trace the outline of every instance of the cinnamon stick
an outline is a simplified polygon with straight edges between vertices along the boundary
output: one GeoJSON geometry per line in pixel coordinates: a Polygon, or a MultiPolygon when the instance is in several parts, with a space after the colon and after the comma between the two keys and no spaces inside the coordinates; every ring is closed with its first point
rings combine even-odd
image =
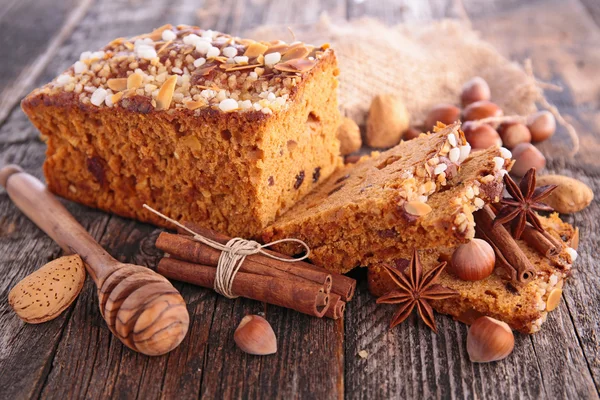
{"type": "Polygon", "coordinates": [[[553,237],[545,232],[541,232],[530,226],[526,226],[521,236],[521,237],[528,245],[532,247],[542,255],[550,259],[557,257],[563,246],[553,237]]]}
{"type": "Polygon", "coordinates": [[[502,224],[498,224],[494,225],[495,214],[487,204],[484,208],[475,213],[476,228],[479,233],[485,236],[484,238],[491,244],[495,251],[497,259],[501,260],[500,262],[506,261],[507,267],[515,271],[514,276],[518,282],[524,283],[530,281],[535,275],[535,270],[530,262],[511,235],[502,224]]]}
{"type": "MultiPolygon", "coordinates": [[[[344,275],[330,272],[325,269],[306,262],[295,262],[294,265],[303,269],[315,271],[322,274],[327,274],[331,275],[333,281],[332,283],[331,292],[340,295],[342,300],[346,302],[352,298],[355,292],[356,284],[355,280],[344,275]]],[[[185,222],[185,226],[198,234],[220,243],[223,244],[227,243],[231,238],[223,234],[219,233],[190,222],[185,222]]],[[[268,266],[272,265],[269,257],[259,254],[252,256],[253,261],[268,266]]],[[[265,252],[283,258],[292,259],[292,257],[266,249],[264,249],[265,252]]],[[[189,236],[188,232],[178,229],[179,232],[189,236]]],[[[288,268],[290,263],[284,263],[288,268]]]]}
{"type": "MultiPolygon", "coordinates": [[[[329,294],[323,292],[321,285],[310,282],[300,285],[291,280],[280,279],[275,277],[242,272],[238,272],[233,280],[232,291],[235,295],[295,310],[299,312],[318,317],[323,317],[330,306],[330,299],[329,294]]],[[[170,257],[164,257],[158,264],[156,271],[162,275],[168,278],[189,283],[208,288],[213,288],[216,274],[216,268],[209,266],[191,263],[170,257]]]]}
{"type": "Polygon", "coordinates": [[[338,294],[331,293],[329,298],[330,306],[326,309],[325,317],[327,317],[336,320],[342,317],[344,313],[346,304],[341,298],[338,294]]]}
{"type": "MultiPolygon", "coordinates": [[[[301,283],[308,281],[323,285],[325,292],[330,293],[332,285],[332,278],[330,274],[310,270],[297,265],[299,263],[286,263],[278,260],[265,257],[267,260],[262,263],[256,261],[257,255],[249,255],[245,260],[240,267],[239,271],[291,280],[301,283]]],[[[156,240],[155,246],[176,258],[186,261],[194,263],[216,267],[221,253],[221,251],[205,244],[194,240],[189,236],[178,235],[162,232],[156,240]]]]}

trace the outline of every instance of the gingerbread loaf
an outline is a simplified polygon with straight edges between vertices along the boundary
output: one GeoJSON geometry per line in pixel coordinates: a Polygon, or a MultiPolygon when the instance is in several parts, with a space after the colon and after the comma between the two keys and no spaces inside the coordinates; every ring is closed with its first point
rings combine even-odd
{"type": "Polygon", "coordinates": [[[49,189],[60,196],[127,217],[163,225],[163,221],[141,208],[144,202],[175,219],[197,222],[206,227],[234,236],[253,237],[332,173],[341,164],[336,129],[340,120],[337,104],[338,69],[334,52],[326,45],[316,47],[299,42],[256,42],[189,26],[166,25],[148,34],[128,39],[116,39],[99,52],[84,52],[76,63],[50,83],[34,91],[23,100],[22,107],[48,144],[44,170],[49,189]]]}

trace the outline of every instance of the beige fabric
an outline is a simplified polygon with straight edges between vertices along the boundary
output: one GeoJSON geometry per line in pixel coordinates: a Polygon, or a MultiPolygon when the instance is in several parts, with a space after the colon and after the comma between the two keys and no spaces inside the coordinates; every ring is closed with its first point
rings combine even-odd
{"type": "MultiPolygon", "coordinates": [[[[363,123],[373,95],[384,93],[394,93],[402,98],[410,112],[413,124],[419,124],[431,107],[440,102],[459,104],[459,95],[462,84],[478,74],[490,84],[492,100],[504,109],[506,115],[518,114],[526,115],[535,110],[535,103],[540,97],[540,93],[533,80],[518,65],[507,60],[492,46],[479,38],[478,34],[462,21],[449,20],[389,27],[373,19],[361,19],[336,25],[324,16],[318,24],[291,27],[297,39],[314,44],[330,43],[337,53],[341,72],[340,79],[340,101],[343,113],[359,123],[363,123]]],[[[248,33],[248,37],[261,40],[290,39],[291,35],[287,26],[265,26],[248,33]]]]}

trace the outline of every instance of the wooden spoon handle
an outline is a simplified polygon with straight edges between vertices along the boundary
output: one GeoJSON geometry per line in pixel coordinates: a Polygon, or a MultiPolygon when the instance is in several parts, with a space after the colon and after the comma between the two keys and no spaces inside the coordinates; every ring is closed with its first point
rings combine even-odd
{"type": "Polygon", "coordinates": [[[19,167],[15,165],[9,165],[0,170],[0,184],[6,188],[9,196],[17,207],[67,252],[79,254],[84,261],[88,271],[96,283],[100,286],[106,276],[118,266],[118,262],[95,241],[46,187],[43,183],[33,176],[25,172],[19,167]]]}

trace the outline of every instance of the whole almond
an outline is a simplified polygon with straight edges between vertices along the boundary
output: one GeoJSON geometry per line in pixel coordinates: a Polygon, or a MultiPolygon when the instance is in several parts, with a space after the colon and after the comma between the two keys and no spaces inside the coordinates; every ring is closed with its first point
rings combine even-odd
{"type": "Polygon", "coordinates": [[[379,148],[384,148],[391,147],[398,144],[404,131],[408,129],[410,125],[410,118],[407,110],[403,102],[398,97],[388,94],[374,96],[371,104],[367,121],[366,141],[369,146],[379,148]]]}
{"type": "Polygon", "coordinates": [[[503,115],[503,111],[499,106],[492,102],[487,100],[483,100],[472,103],[464,109],[463,114],[463,120],[466,121],[478,120],[490,117],[498,117],[503,115]]]}
{"type": "Polygon", "coordinates": [[[35,324],[44,322],[54,319],[59,315],[76,299],[82,288],[85,280],[86,274],[83,262],[77,254],[63,257],[50,262],[26,277],[13,287],[8,296],[9,303],[17,315],[25,322],[35,324]]]}
{"type": "Polygon", "coordinates": [[[527,143],[531,142],[531,134],[528,128],[524,124],[518,123],[502,123],[498,129],[498,132],[502,140],[504,146],[510,149],[521,143],[527,143]]]}
{"type": "Polygon", "coordinates": [[[496,130],[489,125],[485,124],[481,125],[475,127],[474,122],[465,122],[462,127],[466,139],[473,149],[485,149],[494,146],[502,146],[502,141],[496,130]]]}
{"type": "Polygon", "coordinates": [[[449,125],[460,119],[460,109],[451,104],[442,103],[435,106],[431,109],[427,116],[425,120],[424,125],[425,130],[431,130],[435,126],[438,121],[444,124],[449,125]]]}
{"type": "Polygon", "coordinates": [[[478,76],[473,78],[464,84],[462,88],[461,95],[461,102],[463,107],[465,107],[472,103],[483,100],[490,100],[491,94],[489,86],[485,80],[478,76]]]}
{"type": "Polygon", "coordinates": [[[536,186],[554,185],[558,186],[543,202],[552,207],[557,212],[565,214],[574,213],[583,210],[590,204],[594,197],[593,191],[584,183],[576,179],[570,177],[559,175],[546,175],[542,176],[538,176],[536,186]]]}
{"type": "Polygon", "coordinates": [[[348,118],[343,118],[342,122],[339,126],[337,132],[337,137],[340,142],[340,151],[342,155],[346,155],[354,152],[361,148],[362,142],[360,130],[358,126],[352,119],[348,118]]]}
{"type": "Polygon", "coordinates": [[[548,139],[555,133],[556,127],[556,121],[554,116],[548,111],[541,111],[534,114],[529,117],[528,127],[531,133],[532,139],[535,142],[543,141],[548,139]]]}
{"type": "Polygon", "coordinates": [[[522,143],[512,148],[512,155],[515,162],[511,170],[511,173],[517,176],[524,176],[527,171],[531,168],[535,168],[538,172],[544,169],[546,164],[546,160],[542,153],[534,146],[530,143],[522,143]]]}

